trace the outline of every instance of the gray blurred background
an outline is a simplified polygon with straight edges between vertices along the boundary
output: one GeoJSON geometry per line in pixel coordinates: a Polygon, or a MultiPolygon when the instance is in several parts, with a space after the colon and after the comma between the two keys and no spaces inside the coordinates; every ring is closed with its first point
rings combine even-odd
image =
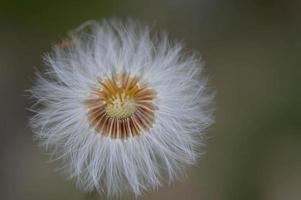
{"type": "Polygon", "coordinates": [[[147,193],[139,199],[148,200],[161,199],[184,200],[301,200],[301,194],[301,72],[300,68],[301,46],[301,0],[154,0],[150,1],[134,0],[117,1],[85,0],[53,0],[49,1],[37,0],[0,0],[0,146],[0,200],[74,200],[99,199],[93,194],[86,194],[76,190],[73,184],[54,172],[55,164],[47,164],[48,157],[40,151],[32,138],[33,134],[28,127],[27,121],[31,113],[25,109],[30,106],[24,90],[31,87],[34,77],[34,69],[43,67],[41,55],[51,49],[51,45],[60,40],[66,33],[86,20],[117,16],[122,18],[131,17],[140,19],[148,23],[157,23],[156,29],[166,29],[172,37],[185,41],[188,47],[196,49],[201,52],[206,62],[206,72],[211,80],[211,86],[219,91],[217,97],[216,124],[209,129],[209,138],[207,142],[207,153],[197,166],[190,170],[186,179],[173,185],[161,188],[157,191],[147,193]]]}

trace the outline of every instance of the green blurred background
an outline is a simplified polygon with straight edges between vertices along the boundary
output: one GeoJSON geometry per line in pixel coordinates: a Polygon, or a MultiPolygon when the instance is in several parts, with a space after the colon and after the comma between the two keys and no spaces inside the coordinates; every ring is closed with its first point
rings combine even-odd
{"type": "Polygon", "coordinates": [[[31,87],[34,77],[34,69],[42,67],[41,55],[51,49],[51,45],[60,40],[69,31],[88,19],[101,19],[114,16],[138,18],[148,23],[156,22],[156,28],[168,30],[172,37],[185,41],[188,47],[196,49],[201,52],[206,62],[206,72],[211,80],[211,84],[218,92],[217,97],[216,124],[210,128],[206,154],[196,167],[192,168],[184,181],[161,188],[157,191],[147,193],[139,199],[148,200],[154,199],[195,200],[301,200],[301,194],[301,74],[300,66],[301,48],[301,0],[154,0],[150,1],[134,0],[113,0],[109,1],[93,0],[53,0],[49,1],[37,0],[0,0],[0,7],[0,165],[0,200],[74,200],[97,199],[94,194],[86,194],[77,190],[71,182],[66,181],[54,171],[56,165],[47,163],[48,157],[40,152],[32,137],[27,121],[31,113],[25,110],[29,104],[24,90],[31,87]]]}

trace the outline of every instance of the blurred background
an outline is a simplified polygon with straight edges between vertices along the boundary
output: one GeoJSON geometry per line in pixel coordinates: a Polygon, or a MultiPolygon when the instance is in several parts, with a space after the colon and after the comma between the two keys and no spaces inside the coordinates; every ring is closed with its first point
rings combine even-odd
{"type": "Polygon", "coordinates": [[[147,200],[184,200],[301,200],[301,69],[301,0],[154,0],[150,1],[134,0],[113,0],[109,1],[93,0],[53,0],[49,1],[37,0],[0,0],[0,160],[0,200],[75,200],[98,199],[94,194],[86,194],[77,190],[71,182],[66,181],[54,171],[56,165],[47,163],[48,157],[40,151],[34,141],[27,122],[31,113],[25,109],[30,106],[24,90],[31,87],[34,77],[34,69],[43,67],[41,56],[46,52],[70,30],[89,19],[101,19],[114,16],[123,18],[130,17],[137,18],[151,24],[156,22],[156,29],[163,29],[168,31],[172,37],[185,41],[188,47],[200,51],[206,61],[206,72],[211,81],[211,86],[218,91],[217,99],[216,124],[209,129],[209,138],[207,142],[207,153],[196,167],[192,168],[185,180],[146,194],[138,199],[147,200]]]}

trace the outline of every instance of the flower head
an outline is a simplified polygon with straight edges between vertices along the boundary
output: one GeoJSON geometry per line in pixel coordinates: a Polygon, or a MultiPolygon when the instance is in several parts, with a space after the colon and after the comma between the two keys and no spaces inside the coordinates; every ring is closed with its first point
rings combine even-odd
{"type": "Polygon", "coordinates": [[[212,101],[212,96],[206,87],[206,82],[202,77],[202,63],[196,53],[186,53],[181,44],[174,41],[170,41],[165,33],[154,34],[148,27],[137,22],[130,20],[124,23],[118,20],[111,20],[82,26],[73,33],[69,39],[54,47],[53,52],[45,57],[47,69],[45,73],[38,74],[37,82],[31,91],[36,101],[33,107],[35,114],[31,120],[33,128],[43,147],[51,153],[56,158],[61,160],[66,173],[69,177],[74,179],[79,187],[86,191],[96,190],[101,193],[105,193],[110,196],[119,196],[129,191],[139,196],[142,191],[158,187],[163,182],[170,182],[183,173],[188,165],[194,164],[200,152],[201,138],[205,130],[213,121],[209,107],[212,101]]]}

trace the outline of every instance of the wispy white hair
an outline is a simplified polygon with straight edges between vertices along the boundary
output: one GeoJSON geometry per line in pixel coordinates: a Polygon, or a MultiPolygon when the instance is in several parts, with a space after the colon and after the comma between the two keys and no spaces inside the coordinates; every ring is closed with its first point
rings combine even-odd
{"type": "Polygon", "coordinates": [[[197,158],[202,154],[201,148],[203,135],[208,126],[213,123],[212,112],[212,102],[213,94],[207,87],[207,82],[202,73],[203,65],[199,55],[191,50],[186,49],[178,42],[170,40],[165,33],[155,33],[145,25],[133,20],[122,21],[115,19],[86,25],[75,30],[71,36],[72,45],[65,47],[58,45],[54,46],[53,52],[45,57],[46,71],[38,74],[37,80],[31,92],[35,102],[32,109],[35,113],[31,120],[31,125],[42,146],[56,159],[61,160],[63,171],[71,178],[76,181],[77,186],[85,191],[95,191],[113,197],[120,196],[126,193],[132,193],[136,196],[141,195],[142,191],[154,189],[163,183],[169,183],[184,174],[186,167],[196,163],[197,158]],[[115,139],[99,133],[89,125],[89,120],[87,116],[87,108],[84,103],[98,80],[112,75],[117,71],[125,71],[146,81],[157,94],[155,101],[157,109],[155,113],[155,120],[151,128],[138,136],[124,139],[115,139]]]}

